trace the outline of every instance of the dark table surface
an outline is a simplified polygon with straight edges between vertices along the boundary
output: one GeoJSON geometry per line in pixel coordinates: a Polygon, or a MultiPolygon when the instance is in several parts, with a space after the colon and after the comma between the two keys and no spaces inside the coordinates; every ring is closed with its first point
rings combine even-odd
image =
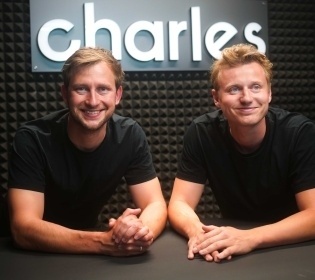
{"type": "MultiPolygon", "coordinates": [[[[208,263],[199,257],[193,260],[187,260],[187,241],[168,228],[163,234],[156,240],[148,252],[140,256],[126,257],[113,257],[98,255],[83,255],[59,254],[25,251],[14,248],[10,238],[0,238],[0,280],[31,279],[74,279],[78,280],[83,279],[148,279],[153,280],[160,279],[205,279],[210,280],[215,279],[248,280],[257,279],[265,280],[315,279],[315,241],[306,242],[298,244],[258,250],[242,256],[234,256],[232,260],[219,263],[208,263]]],[[[232,222],[212,220],[207,223],[230,225],[232,222]]],[[[242,228],[250,227],[246,224],[236,222],[232,225],[242,228]]]]}

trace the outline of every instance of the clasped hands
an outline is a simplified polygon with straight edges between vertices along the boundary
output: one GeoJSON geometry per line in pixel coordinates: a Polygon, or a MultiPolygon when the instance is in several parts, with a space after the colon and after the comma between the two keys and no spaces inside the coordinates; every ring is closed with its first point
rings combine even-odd
{"type": "Polygon", "coordinates": [[[222,260],[230,260],[232,257],[232,255],[239,255],[247,253],[254,249],[254,244],[252,238],[250,234],[250,230],[241,230],[231,227],[219,227],[211,225],[209,226],[203,225],[202,228],[203,232],[196,235],[190,238],[188,242],[188,259],[193,259],[197,253],[207,261],[219,262],[222,260]]]}
{"type": "Polygon", "coordinates": [[[112,239],[118,252],[120,252],[120,255],[136,255],[144,253],[149,247],[153,242],[153,234],[151,230],[145,225],[143,223],[138,217],[142,211],[139,208],[135,209],[127,208],[121,216],[117,219],[110,218],[109,223],[109,228],[112,233],[112,239]]]}

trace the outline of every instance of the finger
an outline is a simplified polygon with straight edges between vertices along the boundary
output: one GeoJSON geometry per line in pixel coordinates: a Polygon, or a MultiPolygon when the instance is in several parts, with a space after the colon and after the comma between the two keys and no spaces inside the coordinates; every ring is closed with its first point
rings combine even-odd
{"type": "Polygon", "coordinates": [[[221,261],[221,259],[219,257],[219,252],[217,251],[213,251],[215,252],[211,252],[213,253],[211,254],[215,263],[216,261],[217,263],[221,261]]]}
{"type": "Polygon", "coordinates": [[[134,236],[135,240],[141,240],[148,241],[152,239],[153,239],[153,234],[147,226],[144,226],[142,227],[136,232],[134,236]]]}
{"type": "Polygon", "coordinates": [[[113,229],[115,225],[116,221],[116,219],[112,218],[110,220],[109,218],[108,226],[108,230],[111,231],[112,231],[112,238],[114,241],[116,237],[115,236],[113,229]]]}
{"type": "MultiPolygon", "coordinates": [[[[124,242],[128,242],[129,239],[134,238],[134,235],[138,232],[143,228],[144,228],[143,224],[141,220],[137,218],[130,218],[130,216],[121,219],[121,227],[119,228],[119,232],[117,232],[117,242],[121,242],[120,241],[124,242]]],[[[116,233],[115,229],[114,232],[116,233]]]]}
{"type": "Polygon", "coordinates": [[[130,227],[136,222],[138,223],[142,223],[137,216],[129,213],[129,215],[128,215],[125,213],[117,219],[114,230],[116,235],[120,236],[130,227]]]}
{"type": "Polygon", "coordinates": [[[194,250],[194,244],[188,244],[188,259],[192,259],[190,260],[194,259],[195,255],[193,248],[194,250]]]}
{"type": "Polygon", "coordinates": [[[124,232],[127,230],[123,228],[125,227],[120,223],[116,223],[115,227],[113,229],[113,237],[116,243],[121,243],[122,241],[123,235],[124,237],[124,232]]]}
{"type": "Polygon", "coordinates": [[[214,260],[213,256],[211,254],[207,254],[203,256],[206,261],[211,262],[214,260]]]}
{"type": "Polygon", "coordinates": [[[212,238],[213,239],[208,239],[202,243],[196,248],[199,249],[199,254],[202,255],[211,254],[216,251],[220,251],[220,252],[226,248],[227,246],[226,241],[224,240],[219,239],[215,238],[216,239],[212,238]]]}
{"type": "Polygon", "coordinates": [[[192,246],[192,250],[194,254],[199,254],[200,247],[200,243],[203,239],[203,234],[200,235],[196,236],[195,236],[191,244],[192,246]]]}
{"type": "Polygon", "coordinates": [[[205,232],[203,236],[204,239],[207,239],[218,235],[222,233],[222,229],[221,227],[209,226],[208,225],[207,230],[205,227],[205,232]]]}
{"type": "Polygon", "coordinates": [[[123,237],[125,233],[129,228],[133,226],[138,219],[135,215],[133,219],[133,217],[129,215],[129,216],[124,217],[120,216],[117,220],[113,229],[113,236],[115,236],[115,242],[117,242],[117,243],[121,242],[123,237]]]}
{"type": "Polygon", "coordinates": [[[122,245],[125,250],[132,251],[138,253],[144,253],[142,252],[147,251],[148,248],[150,247],[144,244],[138,243],[133,242],[135,243],[130,243],[124,244],[122,245]]]}
{"type": "Polygon", "coordinates": [[[110,218],[108,224],[109,228],[113,228],[116,222],[116,219],[112,218],[110,218]]]}
{"type": "Polygon", "coordinates": [[[137,216],[141,213],[141,209],[139,208],[134,209],[132,208],[128,208],[123,212],[122,217],[127,217],[125,216],[133,215],[137,216]]]}
{"type": "Polygon", "coordinates": [[[121,241],[122,235],[121,231],[121,227],[120,226],[116,224],[114,228],[113,227],[113,232],[112,237],[115,242],[116,243],[120,243],[121,241]]]}
{"type": "Polygon", "coordinates": [[[134,244],[128,244],[120,243],[122,244],[117,244],[116,247],[114,254],[114,255],[121,256],[129,256],[142,254],[147,251],[148,247],[143,246],[134,244]]]}
{"type": "Polygon", "coordinates": [[[131,239],[136,239],[134,238],[136,233],[140,230],[141,230],[141,227],[136,224],[135,224],[133,225],[132,225],[128,228],[127,229],[123,234],[121,237],[121,241],[125,243],[127,242],[131,239]]]}
{"type": "Polygon", "coordinates": [[[205,232],[208,232],[213,230],[219,228],[219,227],[212,225],[203,225],[202,228],[205,232]]]}
{"type": "Polygon", "coordinates": [[[214,251],[219,251],[225,248],[226,248],[226,237],[222,234],[222,230],[219,228],[217,228],[212,231],[204,234],[204,235],[199,241],[196,246],[199,251],[200,254],[204,254],[211,253],[214,251]]]}
{"type": "Polygon", "coordinates": [[[199,250],[203,249],[208,246],[212,243],[216,241],[220,240],[220,238],[219,236],[222,230],[221,229],[217,227],[213,227],[211,230],[207,231],[206,231],[202,234],[198,235],[198,237],[196,241],[196,246],[198,247],[198,251],[199,250]]]}
{"type": "Polygon", "coordinates": [[[220,260],[226,259],[229,260],[232,258],[232,252],[230,248],[230,247],[223,250],[223,251],[217,254],[217,259],[220,260]]]}
{"type": "Polygon", "coordinates": [[[141,245],[144,248],[149,248],[152,243],[151,241],[153,240],[153,239],[149,241],[145,241],[139,240],[130,239],[127,243],[120,243],[125,245],[127,246],[131,246],[139,248],[141,245]]]}

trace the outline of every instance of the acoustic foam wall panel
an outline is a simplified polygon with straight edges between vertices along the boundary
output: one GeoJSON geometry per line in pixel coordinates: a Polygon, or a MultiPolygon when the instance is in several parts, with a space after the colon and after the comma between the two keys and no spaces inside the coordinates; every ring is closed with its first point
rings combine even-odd
{"type": "MultiPolygon", "coordinates": [[[[209,95],[210,86],[208,80],[208,74],[205,70],[195,72],[127,72],[123,99],[117,110],[120,114],[134,118],[141,124],[148,138],[154,162],[166,200],[170,197],[173,181],[176,174],[178,157],[182,147],[182,138],[187,127],[193,119],[201,114],[213,109],[213,105],[209,95]]],[[[29,4],[28,0],[2,1],[0,5],[0,174],[1,192],[5,194],[8,174],[8,150],[16,130],[23,122],[40,117],[64,107],[59,91],[61,80],[61,75],[57,73],[31,73],[30,37],[30,23],[29,4]]],[[[298,111],[315,120],[315,19],[315,2],[311,0],[273,0],[268,2],[269,16],[269,49],[268,54],[274,65],[273,96],[272,104],[293,111],[298,111]]],[[[123,180],[117,192],[105,206],[100,216],[100,221],[105,221],[110,217],[119,215],[127,206],[131,206],[131,200],[123,180]]],[[[198,213],[203,217],[219,216],[220,212],[209,186],[207,186],[197,209],[198,213]]]]}

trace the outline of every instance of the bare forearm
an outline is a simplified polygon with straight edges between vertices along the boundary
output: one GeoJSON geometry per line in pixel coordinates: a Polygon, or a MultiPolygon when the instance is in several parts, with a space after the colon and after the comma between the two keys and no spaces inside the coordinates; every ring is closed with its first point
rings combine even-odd
{"type": "Polygon", "coordinates": [[[315,239],[315,210],[309,209],[297,213],[287,218],[276,223],[256,228],[250,230],[255,240],[256,248],[262,248],[281,245],[290,244],[304,241],[312,239],[315,239]]]}
{"type": "Polygon", "coordinates": [[[203,232],[202,227],[203,224],[201,223],[199,218],[192,208],[187,205],[187,204],[180,201],[175,201],[170,203],[168,210],[168,214],[170,223],[173,228],[178,232],[188,238],[200,233],[203,232]]]}
{"type": "Polygon", "coordinates": [[[108,254],[112,245],[111,238],[109,233],[81,231],[66,228],[59,225],[40,220],[29,223],[24,223],[17,226],[13,227],[13,236],[15,241],[18,246],[25,249],[42,251],[64,253],[79,253],[102,254],[108,254]]]}
{"type": "Polygon", "coordinates": [[[148,226],[151,231],[153,232],[154,238],[155,239],[158,237],[165,227],[167,218],[167,210],[166,205],[163,200],[163,202],[158,202],[152,203],[145,208],[142,212],[139,218],[140,218],[144,225],[148,226]]]}

